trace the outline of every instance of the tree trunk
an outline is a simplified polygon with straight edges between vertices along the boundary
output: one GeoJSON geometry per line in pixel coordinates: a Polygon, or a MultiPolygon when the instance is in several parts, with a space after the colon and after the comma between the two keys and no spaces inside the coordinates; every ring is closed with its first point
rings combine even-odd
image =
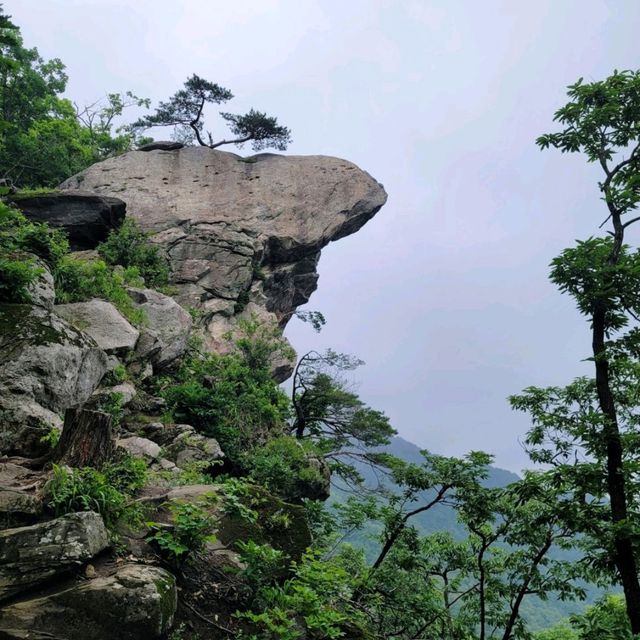
{"type": "MultiPolygon", "coordinates": [[[[623,451],[614,399],[610,384],[609,363],[606,356],[605,335],[605,310],[597,309],[593,315],[593,351],[595,363],[597,392],[601,410],[607,419],[604,431],[607,453],[606,465],[607,475],[607,486],[610,499],[611,518],[614,526],[627,520],[628,514],[625,481],[623,470],[623,451]]],[[[633,636],[640,635],[640,585],[632,541],[629,534],[622,529],[616,527],[614,537],[614,560],[622,583],[627,613],[633,636]]]]}
{"type": "Polygon", "coordinates": [[[59,441],[52,455],[52,461],[57,464],[66,465],[73,467],[89,467],[100,468],[113,457],[115,449],[115,442],[112,429],[112,419],[109,414],[80,408],[81,409],[68,409],[65,414],[64,427],[59,441]]]}

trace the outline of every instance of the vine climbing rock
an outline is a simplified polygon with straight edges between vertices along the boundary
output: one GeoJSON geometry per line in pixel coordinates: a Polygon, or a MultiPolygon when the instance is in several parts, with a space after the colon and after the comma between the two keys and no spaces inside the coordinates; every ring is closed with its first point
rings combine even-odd
{"type": "Polygon", "coordinates": [[[247,158],[232,153],[201,147],[187,147],[175,150],[134,151],[98,163],[64,182],[61,190],[87,189],[103,196],[120,198],[126,203],[128,216],[134,217],[169,258],[176,300],[186,308],[200,308],[209,348],[220,351],[226,334],[240,317],[256,316],[263,322],[284,326],[298,307],[306,302],[318,284],[317,266],[321,249],[329,243],[356,232],[380,210],[387,198],[382,186],[354,164],[338,158],[321,156],[288,156],[266,153],[247,158]]]}

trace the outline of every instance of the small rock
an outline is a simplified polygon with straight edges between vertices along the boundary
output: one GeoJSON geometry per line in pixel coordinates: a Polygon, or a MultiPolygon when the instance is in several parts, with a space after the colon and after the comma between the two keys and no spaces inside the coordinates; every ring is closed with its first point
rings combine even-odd
{"type": "Polygon", "coordinates": [[[93,395],[91,399],[93,404],[98,403],[103,399],[105,399],[114,394],[119,394],[122,401],[122,406],[128,405],[136,397],[137,393],[133,384],[126,382],[114,386],[98,389],[93,395]]]}
{"type": "Polygon", "coordinates": [[[103,300],[93,299],[85,302],[56,305],[54,309],[55,313],[83,331],[95,341],[99,347],[109,354],[121,355],[133,350],[141,333],[125,319],[112,304],[103,300]]]}
{"type": "Polygon", "coordinates": [[[141,437],[134,436],[118,440],[116,445],[126,450],[130,455],[143,458],[149,462],[156,460],[160,457],[161,449],[159,445],[152,441],[141,437]]]}
{"type": "Polygon", "coordinates": [[[53,309],[55,298],[54,279],[48,266],[43,260],[35,256],[29,256],[34,262],[35,266],[42,271],[27,289],[30,299],[31,304],[39,306],[49,310],[53,309]]]}
{"type": "Polygon", "coordinates": [[[143,145],[137,148],[138,151],[144,151],[146,152],[156,150],[170,151],[182,149],[184,146],[184,144],[179,142],[173,141],[155,141],[150,143],[143,145]]]}
{"type": "Polygon", "coordinates": [[[141,343],[136,349],[136,355],[141,359],[148,359],[156,369],[162,369],[181,356],[186,349],[193,322],[191,316],[173,299],[154,290],[146,289],[129,288],[128,292],[135,305],[145,313],[146,320],[145,327],[142,331],[141,343]]]}

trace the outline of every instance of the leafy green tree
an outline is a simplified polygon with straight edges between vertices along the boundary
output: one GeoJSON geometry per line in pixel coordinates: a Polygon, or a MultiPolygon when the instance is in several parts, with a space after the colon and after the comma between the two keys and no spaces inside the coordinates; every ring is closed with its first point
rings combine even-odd
{"type": "Polygon", "coordinates": [[[536,141],[542,149],[553,147],[565,153],[584,153],[588,161],[599,165],[604,175],[599,185],[608,215],[601,226],[611,224],[607,238],[591,238],[564,252],[552,262],[551,280],[562,290],[572,296],[591,326],[594,379],[580,379],[565,388],[529,389],[510,400],[515,409],[530,412],[534,425],[527,438],[533,459],[555,466],[557,481],[563,484],[566,493],[577,499],[571,510],[563,500],[568,523],[585,536],[594,564],[602,570],[611,570],[615,580],[622,584],[627,612],[634,636],[640,634],[640,590],[637,541],[638,537],[638,421],[637,412],[640,377],[640,333],[632,326],[640,314],[640,254],[625,245],[625,231],[640,218],[631,216],[640,202],[640,71],[622,71],[598,82],[584,83],[581,79],[568,88],[569,102],[556,112],[554,119],[563,127],[561,131],[543,135],[536,141]]]}
{"type": "Polygon", "coordinates": [[[570,617],[571,626],[577,631],[577,640],[631,640],[631,635],[623,598],[617,595],[608,595],[592,606],[588,607],[584,614],[570,617]]]}
{"type": "Polygon", "coordinates": [[[349,460],[357,460],[376,465],[380,464],[384,458],[369,449],[389,443],[391,437],[396,433],[385,414],[368,406],[350,389],[344,374],[362,365],[362,361],[351,356],[328,350],[322,354],[312,351],[301,357],[294,371],[291,395],[293,415],[289,431],[300,441],[311,441],[319,452],[331,463],[333,470],[348,480],[360,480],[349,460]]]}
{"type": "MultiPolygon", "coordinates": [[[[379,550],[371,565],[353,565],[353,598],[366,613],[377,638],[448,640],[510,640],[530,638],[530,633],[522,612],[524,602],[533,596],[546,600],[552,594],[563,599],[584,598],[584,591],[577,581],[589,570],[581,563],[562,561],[552,552],[573,545],[572,533],[556,510],[557,497],[563,490],[552,474],[530,472],[521,480],[501,488],[485,487],[484,482],[490,457],[478,452],[460,460],[430,455],[425,452],[424,465],[402,463],[390,464],[399,491],[382,500],[352,498],[345,504],[337,507],[336,522],[339,530],[349,532],[362,527],[370,520],[377,523],[379,550]],[[415,516],[444,505],[455,508],[467,536],[455,537],[447,531],[421,537],[414,523],[415,516]]],[[[341,538],[336,541],[325,535],[323,539],[326,558],[342,553],[341,538]]]]}
{"type": "Polygon", "coordinates": [[[70,101],[62,97],[68,80],[64,64],[58,59],[44,60],[35,48],[26,48],[19,30],[2,11],[0,6],[0,178],[18,187],[55,187],[66,178],[109,155],[123,152],[133,147],[135,133],[118,129],[113,131],[115,120],[128,106],[147,107],[149,101],[130,94],[108,94],[106,101],[77,110],[70,101]]]}
{"type": "Polygon", "coordinates": [[[74,107],[77,119],[87,132],[92,147],[99,158],[103,158],[125,152],[133,148],[134,144],[143,144],[152,139],[137,136],[136,131],[128,125],[115,126],[117,119],[121,117],[128,108],[150,108],[150,102],[149,98],[142,98],[129,91],[121,93],[109,93],[103,98],[82,107],[74,103],[74,107]]]}
{"type": "Polygon", "coordinates": [[[240,146],[250,141],[255,151],[271,147],[284,151],[291,141],[290,129],[277,124],[277,119],[266,114],[252,109],[244,115],[236,115],[221,111],[221,117],[226,121],[235,137],[229,140],[223,139],[215,141],[211,133],[204,131],[204,105],[225,103],[234,97],[229,90],[194,74],[185,81],[184,88],[179,90],[166,102],[160,102],[154,114],[141,118],[133,125],[133,129],[144,129],[157,126],[173,126],[176,130],[176,137],[190,144],[195,139],[199,145],[214,148],[227,144],[234,144],[240,146]]]}

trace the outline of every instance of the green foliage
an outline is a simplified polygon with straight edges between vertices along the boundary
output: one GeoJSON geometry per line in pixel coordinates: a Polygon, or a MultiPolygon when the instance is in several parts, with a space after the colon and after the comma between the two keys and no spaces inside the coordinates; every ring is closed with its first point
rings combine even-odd
{"type": "Polygon", "coordinates": [[[570,616],[569,625],[565,622],[553,628],[541,631],[535,634],[534,640],[632,640],[632,635],[630,630],[629,623],[626,613],[624,599],[619,595],[607,595],[595,604],[588,607],[583,614],[570,616]]]}
{"type": "Polygon", "coordinates": [[[58,516],[79,511],[96,511],[101,514],[107,526],[112,528],[121,520],[134,523],[139,521],[140,513],[130,502],[130,497],[135,491],[143,486],[146,478],[146,465],[141,461],[126,458],[121,462],[107,465],[100,471],[90,467],[69,470],[65,468],[54,465],[53,476],[46,489],[48,506],[58,516]]]}
{"type": "Polygon", "coordinates": [[[551,465],[556,483],[564,489],[555,506],[563,521],[579,538],[595,576],[622,584],[630,622],[636,635],[640,633],[640,586],[638,579],[637,527],[639,498],[637,477],[640,461],[637,456],[638,426],[636,411],[639,402],[640,344],[637,327],[620,334],[629,324],[637,322],[640,296],[637,283],[640,272],[639,253],[625,245],[625,230],[640,219],[627,217],[640,203],[640,71],[616,72],[604,80],[585,84],[581,79],[567,89],[570,101],[556,112],[555,119],[564,129],[542,136],[536,141],[541,148],[553,147],[567,153],[584,152],[588,162],[597,162],[604,173],[598,185],[606,206],[606,217],[600,228],[610,221],[607,238],[591,238],[565,251],[552,262],[551,281],[574,298],[580,311],[590,321],[594,379],[581,378],[564,387],[530,388],[510,399],[514,408],[531,414],[533,425],[526,439],[532,460],[551,465]]]}
{"type": "Polygon", "coordinates": [[[223,493],[224,499],[222,506],[222,512],[231,517],[237,517],[246,522],[251,523],[257,522],[259,515],[255,507],[260,506],[261,499],[256,495],[255,486],[250,483],[244,478],[226,478],[219,486],[219,490],[223,493]]]}
{"type": "Polygon", "coordinates": [[[224,144],[234,144],[241,146],[246,142],[251,141],[254,150],[261,150],[269,147],[284,150],[291,141],[289,129],[277,124],[277,119],[252,109],[247,114],[241,115],[221,113],[222,118],[227,122],[236,138],[215,142],[210,132],[204,134],[203,111],[206,104],[221,104],[233,98],[233,94],[227,89],[204,79],[194,74],[185,81],[184,88],[178,91],[166,102],[160,102],[154,114],[143,118],[134,123],[134,129],[144,129],[156,126],[171,126],[177,129],[177,137],[186,142],[191,142],[195,139],[200,145],[214,148],[224,144]]]}
{"type": "Polygon", "coordinates": [[[132,218],[126,218],[121,227],[111,232],[107,240],[98,247],[98,252],[108,265],[120,265],[126,268],[135,267],[148,287],[157,288],[168,285],[169,269],[167,261],[160,253],[158,248],[149,242],[148,236],[132,218]]]}
{"type": "Polygon", "coordinates": [[[108,484],[127,495],[131,495],[140,489],[145,485],[147,478],[147,467],[144,459],[132,456],[126,456],[117,462],[105,465],[102,470],[108,484]]]}
{"type": "Polygon", "coordinates": [[[60,439],[61,434],[61,430],[55,427],[51,427],[47,434],[40,438],[40,442],[49,445],[50,449],[54,449],[57,445],[60,439]]]}
{"type": "Polygon", "coordinates": [[[18,210],[0,202],[0,249],[5,250],[21,251],[34,254],[46,262],[52,269],[56,268],[68,251],[68,242],[62,232],[51,230],[45,223],[32,223],[18,210]]]}
{"type": "Polygon", "coordinates": [[[291,563],[292,576],[283,583],[278,582],[277,577],[286,558],[274,550],[250,542],[240,547],[240,555],[247,568],[241,574],[253,589],[252,607],[249,611],[237,612],[236,616],[250,623],[252,631],[241,637],[248,639],[296,640],[304,638],[328,639],[345,637],[347,628],[351,631],[364,630],[366,622],[364,613],[353,606],[350,600],[354,589],[354,581],[351,574],[339,559],[321,560],[317,554],[309,552],[299,563],[291,563]]]}
{"type": "Polygon", "coordinates": [[[579,637],[574,630],[566,626],[567,625],[563,623],[551,628],[540,631],[534,634],[534,640],[579,640],[579,637]]]}
{"type": "Polygon", "coordinates": [[[0,301],[11,302],[29,302],[30,298],[28,288],[42,272],[42,268],[36,264],[33,256],[37,256],[46,262],[54,270],[68,249],[68,244],[62,232],[50,230],[47,225],[29,222],[22,213],[0,201],[0,301]]]}
{"type": "Polygon", "coordinates": [[[126,290],[126,286],[144,286],[136,267],[130,267],[124,270],[112,269],[102,260],[88,261],[78,259],[68,255],[60,263],[55,273],[56,291],[56,303],[82,302],[93,298],[101,298],[110,302],[133,324],[139,326],[144,324],[146,317],[143,311],[134,305],[126,290]]]}
{"type": "Polygon", "coordinates": [[[277,118],[268,116],[266,113],[257,111],[252,108],[249,112],[243,115],[238,115],[224,112],[220,114],[228,124],[233,134],[237,137],[235,141],[228,141],[240,146],[246,141],[252,141],[252,150],[257,151],[272,147],[284,151],[291,142],[290,130],[286,127],[277,124],[277,118]]]}
{"type": "Polygon", "coordinates": [[[271,377],[269,359],[278,345],[256,333],[252,333],[236,340],[238,352],[227,355],[193,353],[185,359],[176,374],[162,383],[160,391],[175,419],[192,425],[198,430],[216,438],[230,460],[238,464],[244,452],[268,440],[273,433],[281,433],[288,410],[287,399],[271,377]]]}
{"type": "Polygon", "coordinates": [[[111,371],[106,374],[101,383],[105,386],[112,386],[124,383],[130,378],[129,373],[124,365],[118,363],[111,371]]]}
{"type": "Polygon", "coordinates": [[[630,251],[629,247],[622,246],[615,265],[610,261],[614,248],[614,240],[610,237],[605,238],[591,238],[563,251],[560,256],[553,260],[550,278],[562,292],[567,292],[574,298],[581,313],[590,318],[599,307],[605,310],[605,329],[607,333],[618,331],[627,326],[630,318],[629,314],[637,315],[640,311],[640,251],[630,251]]]}
{"type": "Polygon", "coordinates": [[[197,503],[177,501],[170,503],[169,507],[172,517],[172,524],[169,529],[161,524],[151,522],[147,524],[155,531],[147,537],[147,541],[154,543],[168,559],[177,562],[182,562],[190,555],[201,550],[207,542],[215,542],[215,537],[212,533],[216,521],[206,509],[206,500],[202,500],[197,503]]]}
{"type": "MultiPolygon", "coordinates": [[[[0,176],[21,187],[55,186],[65,179],[110,154],[122,152],[132,147],[134,139],[132,132],[112,131],[115,117],[121,116],[124,109],[130,106],[148,106],[148,101],[129,94],[109,94],[105,101],[99,101],[81,110],[76,110],[70,101],[61,97],[66,88],[67,78],[64,65],[59,59],[45,61],[35,48],[25,48],[18,28],[13,25],[3,28],[0,40],[0,176]]],[[[9,24],[7,17],[0,13],[1,22],[9,24]]]]}
{"type": "Polygon", "coordinates": [[[322,313],[318,311],[302,311],[296,310],[294,313],[295,317],[305,323],[309,323],[318,334],[322,329],[326,323],[326,319],[322,313]]]}
{"type": "Polygon", "coordinates": [[[299,361],[294,372],[291,399],[294,410],[290,430],[298,440],[310,440],[316,449],[330,460],[333,471],[344,478],[351,481],[360,479],[353,466],[348,463],[348,459],[365,460],[374,465],[380,465],[381,459],[368,449],[389,443],[391,437],[396,433],[385,414],[368,406],[350,388],[343,374],[360,366],[364,363],[354,357],[328,350],[322,354],[313,351],[306,354],[299,361]]]}
{"type": "Polygon", "coordinates": [[[565,153],[581,152],[587,156],[588,161],[601,163],[606,170],[605,180],[599,184],[606,203],[618,211],[622,215],[636,208],[640,201],[640,154],[637,149],[640,138],[640,71],[614,71],[614,74],[604,80],[585,84],[582,78],[568,88],[569,102],[555,113],[554,120],[565,127],[561,132],[545,134],[537,138],[537,144],[543,149],[554,147],[565,153]],[[623,159],[618,156],[627,151],[627,157],[623,159]],[[607,165],[613,161],[613,168],[607,165]]]}
{"type": "Polygon", "coordinates": [[[257,595],[261,589],[277,581],[278,577],[283,575],[283,571],[288,567],[290,560],[285,552],[274,549],[268,544],[258,544],[252,540],[247,541],[237,541],[236,548],[240,559],[244,566],[241,576],[252,594],[257,595]]]}
{"type": "Polygon", "coordinates": [[[26,303],[31,300],[28,288],[42,272],[42,269],[37,267],[33,259],[20,254],[2,252],[0,255],[0,302],[26,303]]]}
{"type": "Polygon", "coordinates": [[[309,454],[295,438],[288,436],[281,436],[270,440],[264,445],[250,451],[244,456],[243,465],[249,472],[250,477],[255,481],[286,500],[296,500],[307,495],[309,486],[317,485],[320,489],[324,483],[318,468],[309,462],[309,454]]]}
{"type": "Polygon", "coordinates": [[[124,413],[123,393],[118,392],[111,392],[99,400],[97,409],[111,416],[112,420],[112,426],[116,429],[120,426],[124,413]]]}
{"type": "Polygon", "coordinates": [[[571,624],[578,632],[577,640],[633,640],[625,608],[624,598],[617,595],[609,595],[587,609],[584,615],[572,616],[570,620],[571,624]]]}

